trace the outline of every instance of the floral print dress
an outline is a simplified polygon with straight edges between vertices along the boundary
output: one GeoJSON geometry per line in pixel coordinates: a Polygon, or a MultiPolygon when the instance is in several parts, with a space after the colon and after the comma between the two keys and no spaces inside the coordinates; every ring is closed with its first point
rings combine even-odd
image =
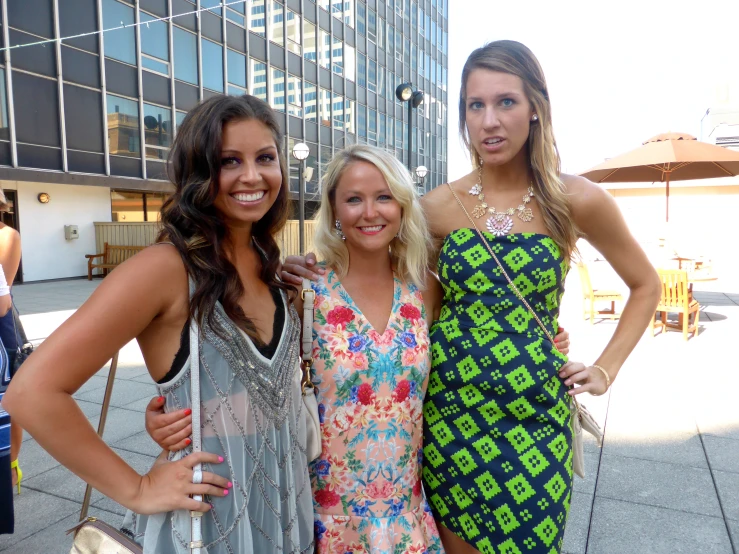
{"type": "Polygon", "coordinates": [[[355,304],[333,271],[329,270],[312,286],[316,293],[313,334],[314,363],[313,378],[317,390],[322,433],[322,455],[310,466],[314,498],[316,542],[320,554],[371,553],[414,554],[443,552],[436,525],[424,495],[421,482],[422,450],[422,409],[429,371],[429,338],[422,295],[418,289],[395,278],[393,306],[385,332],[381,334],[374,329],[355,304]]]}

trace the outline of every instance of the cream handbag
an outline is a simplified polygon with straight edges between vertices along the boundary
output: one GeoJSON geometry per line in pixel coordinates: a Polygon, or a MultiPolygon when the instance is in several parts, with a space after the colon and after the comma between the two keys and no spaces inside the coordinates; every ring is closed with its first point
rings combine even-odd
{"type": "MultiPolygon", "coordinates": [[[[594,436],[599,447],[602,446],[603,433],[600,427],[588,410],[572,396],[570,405],[573,436],[572,442],[573,460],[573,470],[580,478],[585,478],[584,459],[583,429],[594,436]]],[[[555,348],[554,338],[522,295],[505,270],[486,239],[482,234],[453,189],[449,183],[449,188],[483,243],[503,274],[516,295],[536,321],[551,343],[555,348]]]]}

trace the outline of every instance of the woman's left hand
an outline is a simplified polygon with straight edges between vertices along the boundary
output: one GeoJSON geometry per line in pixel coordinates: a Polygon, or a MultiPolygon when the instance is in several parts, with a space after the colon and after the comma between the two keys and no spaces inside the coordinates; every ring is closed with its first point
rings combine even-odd
{"type": "Polygon", "coordinates": [[[558,333],[554,338],[555,345],[561,354],[568,355],[570,346],[570,336],[568,332],[562,327],[558,327],[557,331],[558,333]]]}
{"type": "Polygon", "coordinates": [[[591,366],[586,366],[582,363],[570,361],[563,365],[559,373],[559,377],[563,379],[566,386],[578,385],[567,392],[572,396],[588,392],[595,396],[599,396],[603,394],[607,391],[607,384],[606,379],[601,371],[591,366]]]}

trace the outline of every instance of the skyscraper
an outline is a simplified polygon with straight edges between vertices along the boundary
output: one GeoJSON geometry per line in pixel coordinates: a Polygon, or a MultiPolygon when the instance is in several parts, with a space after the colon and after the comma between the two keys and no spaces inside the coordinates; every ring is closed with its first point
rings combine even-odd
{"type": "MultiPolygon", "coordinates": [[[[359,141],[391,149],[406,163],[411,149],[410,169],[423,165],[430,170],[422,186],[427,190],[446,180],[448,0],[317,0],[19,0],[2,0],[2,46],[52,41],[5,51],[0,69],[0,182],[14,205],[14,213],[5,217],[21,231],[26,281],[85,275],[84,254],[95,252],[93,221],[154,221],[164,199],[171,190],[164,164],[178,125],[196,103],[217,93],[252,94],[269,102],[278,112],[288,152],[296,141],[311,147],[307,165],[315,169],[307,185],[308,200],[316,200],[322,171],[335,150],[359,141]],[[406,82],[424,93],[424,103],[413,111],[413,140],[408,144],[408,109],[395,95],[396,86],[406,82]],[[78,225],[80,240],[65,240],[63,225],[78,225]],[[37,196],[45,191],[51,201],[42,204],[37,196]]],[[[291,192],[298,192],[297,166],[291,157],[291,192]]]]}

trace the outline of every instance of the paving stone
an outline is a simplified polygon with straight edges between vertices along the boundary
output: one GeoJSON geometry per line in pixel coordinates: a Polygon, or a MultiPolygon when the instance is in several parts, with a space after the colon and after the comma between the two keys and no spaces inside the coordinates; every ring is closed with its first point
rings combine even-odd
{"type": "Polygon", "coordinates": [[[722,518],[721,510],[709,470],[674,464],[604,454],[602,459],[596,494],[603,497],[667,508],[722,518]]]}
{"type": "MultiPolygon", "coordinates": [[[[149,401],[154,396],[156,396],[156,390],[154,386],[132,381],[120,379],[116,379],[113,388],[111,399],[111,407],[128,407],[129,404],[143,400],[149,401]]],[[[75,399],[102,404],[104,397],[104,388],[90,391],[85,393],[76,395],[75,399]]]]}
{"type": "Polygon", "coordinates": [[[722,518],[701,515],[600,497],[596,496],[591,524],[588,554],[733,554],[726,525],[722,518]]]}
{"type": "Polygon", "coordinates": [[[739,441],[711,436],[704,436],[703,441],[711,466],[712,470],[739,473],[739,441]]]}
{"type": "Polygon", "coordinates": [[[714,471],[713,474],[716,486],[719,496],[726,518],[732,520],[739,521],[739,473],[732,473],[720,471],[714,471]]]}
{"type": "Polygon", "coordinates": [[[572,494],[571,507],[566,526],[563,544],[563,551],[572,554],[586,554],[587,541],[593,496],[575,491],[572,494]]]}
{"type": "MultiPolygon", "coordinates": [[[[76,512],[81,508],[81,504],[30,489],[26,490],[22,489],[22,494],[14,497],[15,531],[13,535],[0,535],[0,551],[5,550],[14,554],[19,554],[14,545],[26,538],[42,531],[55,523],[76,512]]],[[[34,554],[38,554],[43,551],[38,551],[34,554]]]]}
{"type": "Polygon", "coordinates": [[[643,432],[620,432],[614,431],[609,428],[605,438],[603,448],[605,454],[648,460],[669,462],[681,464],[693,467],[708,468],[705,454],[699,437],[696,433],[674,432],[665,432],[658,435],[649,431],[643,432]]]}

